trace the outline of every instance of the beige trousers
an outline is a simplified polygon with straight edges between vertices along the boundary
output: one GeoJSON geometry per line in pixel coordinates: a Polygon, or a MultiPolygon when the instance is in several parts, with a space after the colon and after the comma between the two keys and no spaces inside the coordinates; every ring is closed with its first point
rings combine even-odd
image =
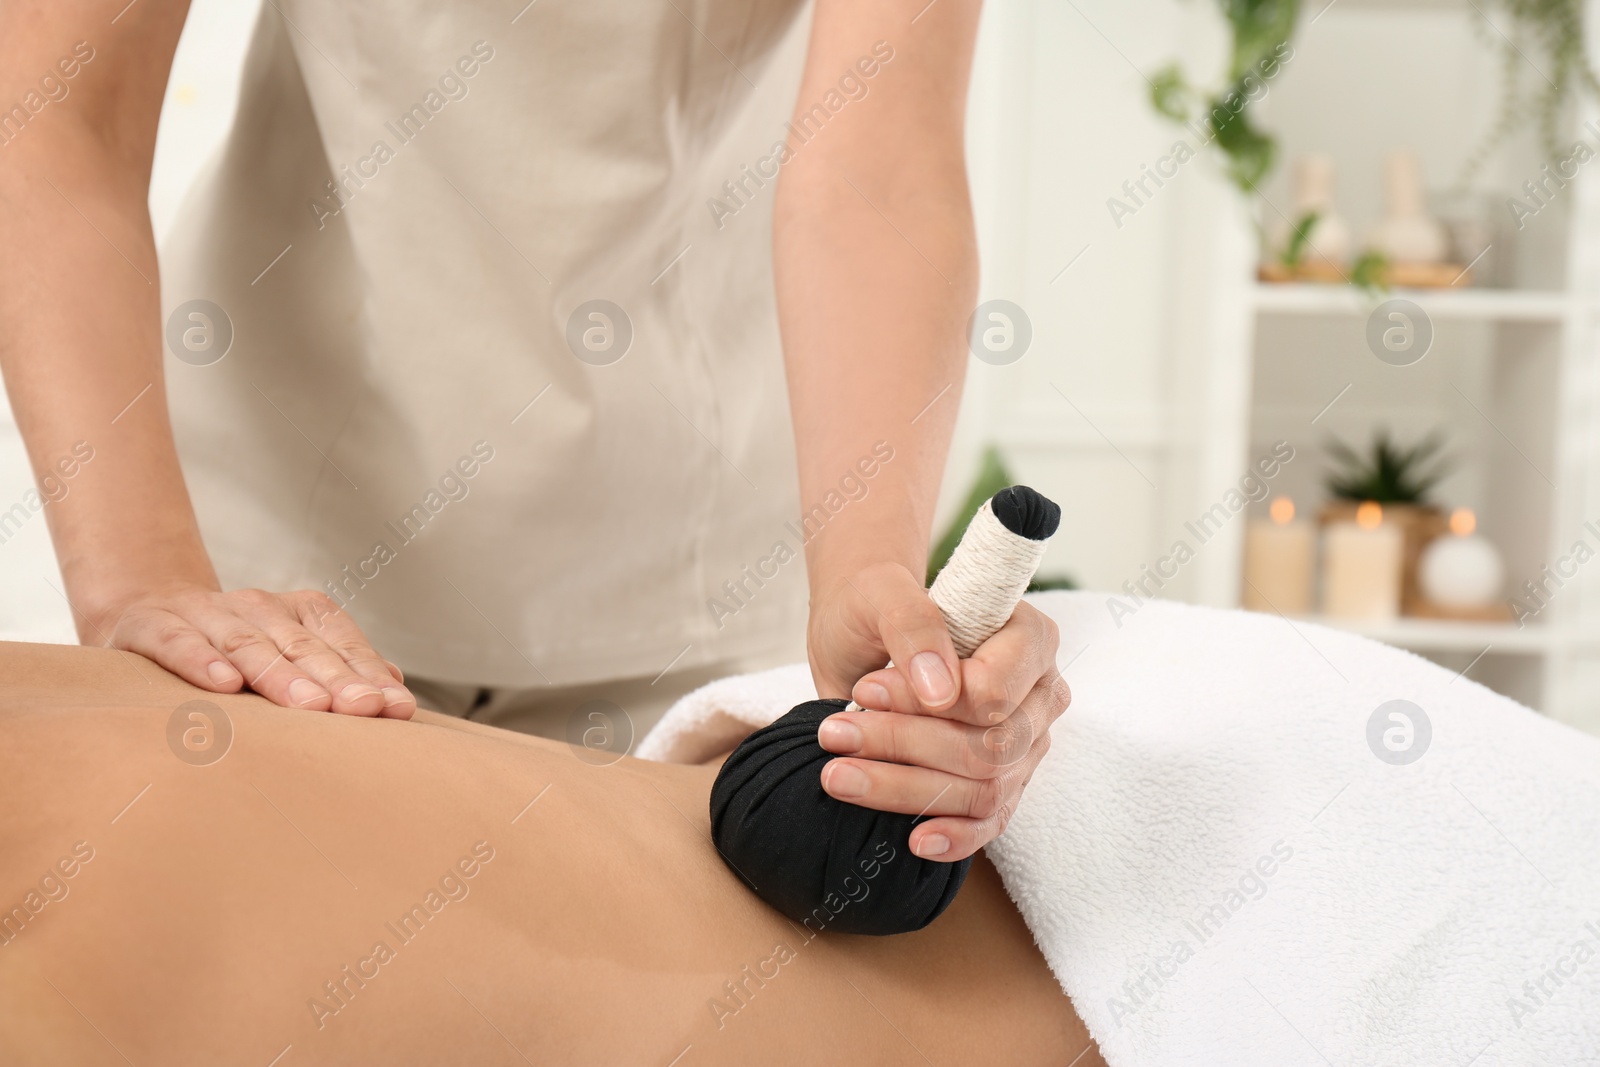
{"type": "Polygon", "coordinates": [[[655,678],[634,677],[570,686],[545,686],[529,688],[487,687],[407,676],[406,683],[418,700],[419,706],[467,720],[537,736],[566,741],[592,762],[610,762],[632,751],[678,698],[705,684],[733,674],[775,666],[768,662],[732,661],[663,674],[655,678]]]}

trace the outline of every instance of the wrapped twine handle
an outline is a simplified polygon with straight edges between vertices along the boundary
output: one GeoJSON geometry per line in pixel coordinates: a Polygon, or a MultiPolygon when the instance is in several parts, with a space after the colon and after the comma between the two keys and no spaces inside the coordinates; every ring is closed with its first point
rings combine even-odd
{"type": "MultiPolygon", "coordinates": [[[[942,613],[958,657],[965,659],[1006,624],[1032,580],[1050,539],[1059,527],[1060,507],[1030,487],[1017,485],[999,491],[975,513],[954,551],[929,590],[929,596],[942,613]]],[[[849,711],[866,710],[851,702],[849,711]]]]}
{"type": "Polygon", "coordinates": [[[939,573],[928,594],[942,613],[959,657],[964,658],[1005,625],[1033,578],[1049,540],[1060,524],[1060,507],[1027,486],[1012,486],[999,492],[978,509],[945,567],[939,573]]]}

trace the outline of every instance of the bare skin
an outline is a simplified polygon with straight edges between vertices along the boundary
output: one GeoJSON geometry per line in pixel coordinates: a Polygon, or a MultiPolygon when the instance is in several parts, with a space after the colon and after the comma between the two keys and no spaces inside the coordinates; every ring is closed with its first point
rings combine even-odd
{"type": "MultiPolygon", "coordinates": [[[[885,45],[894,54],[870,80],[870,92],[841,111],[783,167],[774,205],[775,277],[804,502],[816,503],[881,439],[896,450],[871,489],[807,547],[812,609],[808,646],[819,692],[896,714],[834,717],[819,736],[841,758],[824,769],[824,785],[835,797],[882,810],[928,812],[911,841],[918,854],[951,862],[973,853],[1003,830],[1069,697],[1053,666],[1058,636],[1049,620],[1026,606],[968,662],[958,663],[941,617],[922,587],[931,524],[965,370],[965,321],[976,297],[977,252],[964,163],[964,115],[979,0],[818,1],[795,123],[885,45]],[[1004,768],[972,757],[986,728],[1034,742],[1004,768]]],[[[164,393],[158,269],[147,204],[157,122],[187,0],[13,1],[0,5],[0,100],[19,100],[81,40],[93,56],[70,81],[70,94],[46,108],[0,150],[0,212],[8,221],[0,252],[0,365],[36,475],[42,481],[82,441],[96,453],[47,515],[81,641],[138,652],[213,694],[251,689],[285,707],[404,719],[417,708],[400,670],[374,650],[358,626],[319,590],[223,590],[201,539],[173,440],[164,393]]]]}
{"type": "Polygon", "coordinates": [[[913,1063],[1102,1064],[989,863],[980,857],[957,903],[928,930],[889,939],[806,933],[753,898],[713,853],[705,804],[714,767],[588,763],[567,746],[421,712],[409,723],[281,712],[259,697],[209,695],[123,652],[0,644],[0,728],[7,739],[0,774],[0,907],[13,908],[67,857],[73,875],[55,877],[52,899],[0,946],[0,1058],[6,1062],[205,1063],[280,1063],[913,1063]],[[205,766],[176,759],[165,734],[174,708],[198,697],[224,709],[235,733],[224,757],[205,766]],[[451,873],[438,910],[405,942],[388,927],[451,873]],[[327,981],[345,981],[343,1004],[326,994],[327,981]],[[376,941],[393,949],[388,962],[370,962],[376,941]],[[747,992],[736,1001],[723,983],[743,982],[747,992]]]}

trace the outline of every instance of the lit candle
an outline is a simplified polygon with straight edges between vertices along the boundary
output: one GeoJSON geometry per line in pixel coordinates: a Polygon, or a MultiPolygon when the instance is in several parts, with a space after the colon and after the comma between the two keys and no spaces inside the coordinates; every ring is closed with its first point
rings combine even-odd
{"type": "Polygon", "coordinates": [[[1294,502],[1289,497],[1277,497],[1270,505],[1268,519],[1252,519],[1247,529],[1242,601],[1247,610],[1274,611],[1289,615],[1307,614],[1311,610],[1315,547],[1315,532],[1311,524],[1295,518],[1294,502]]]}
{"type": "Polygon", "coordinates": [[[1336,522],[1327,527],[1325,538],[1323,609],[1328,616],[1346,619],[1385,620],[1397,617],[1400,601],[1404,540],[1403,533],[1397,525],[1384,522],[1381,505],[1367,500],[1358,507],[1355,522],[1336,522]]]}
{"type": "Polygon", "coordinates": [[[1443,607],[1459,609],[1485,607],[1493,603],[1502,589],[1504,569],[1499,552],[1488,540],[1475,533],[1476,519],[1471,509],[1461,508],[1451,514],[1450,534],[1434,539],[1424,552],[1420,563],[1419,578],[1424,593],[1429,600],[1443,607]]]}

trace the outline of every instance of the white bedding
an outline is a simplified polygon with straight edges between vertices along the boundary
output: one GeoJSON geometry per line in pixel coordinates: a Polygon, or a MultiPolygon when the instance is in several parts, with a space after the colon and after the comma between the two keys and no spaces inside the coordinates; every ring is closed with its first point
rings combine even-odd
{"type": "MultiPolygon", "coordinates": [[[[1115,626],[1100,593],[1049,593],[1031,599],[1061,625],[1063,671],[1075,695],[1007,833],[987,850],[1045,955],[1112,1067],[1355,1065],[1600,1065],[1600,740],[1578,733],[1416,656],[1344,633],[1269,616],[1150,602],[1115,626]],[[1410,701],[1431,723],[1431,739],[1386,716],[1371,744],[1368,724],[1381,704],[1410,701]]],[[[640,746],[645,758],[689,761],[707,758],[814,694],[803,665],[717,682],[684,698],[640,746]]]]}

